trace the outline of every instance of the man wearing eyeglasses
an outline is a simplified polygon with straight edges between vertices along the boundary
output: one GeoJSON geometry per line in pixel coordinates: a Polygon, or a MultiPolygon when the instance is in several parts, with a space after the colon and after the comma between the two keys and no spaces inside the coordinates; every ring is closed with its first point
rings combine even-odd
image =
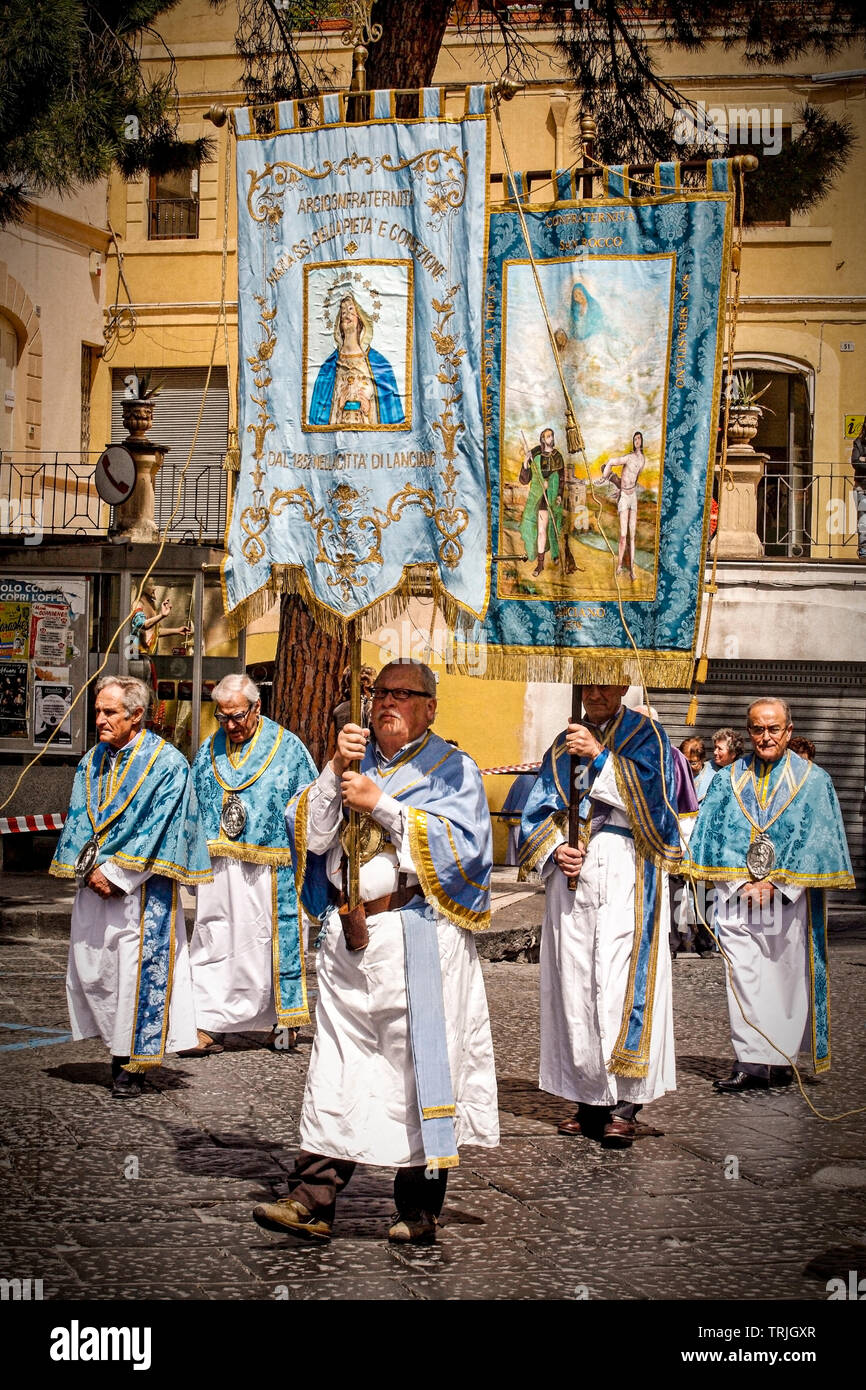
{"type": "Polygon", "coordinates": [[[316,769],[301,740],[262,714],[258,687],[243,673],[227,675],[212,691],[218,729],[200,748],[193,765],[192,776],[205,826],[214,880],[197,895],[196,919],[190,950],[198,1039],[197,1046],[180,1055],[195,1057],[222,1051],[221,1035],[232,1032],[265,1030],[276,1026],[275,1047],[288,1051],[296,1048],[298,1028],[309,1020],[302,936],[284,812],[289,799],[316,776],[316,769]]]}
{"type": "Polygon", "coordinates": [[[371,734],[351,722],[339,732],[336,754],[317,780],[288,807],[299,892],[312,906],[317,873],[325,874],[338,907],[327,914],[318,966],[317,1028],[300,1123],[301,1146],[288,1198],[256,1207],[253,1218],[266,1229],[312,1241],[329,1240],[337,1196],[359,1163],[396,1167],[394,1218],[388,1236],[394,1242],[428,1243],[434,1239],[449,1167],[457,1165],[459,1144],[497,1145],[499,1136],[496,1086],[486,995],[472,933],[488,926],[493,839],[481,777],[471,758],[430,730],[437,709],[434,674],[421,662],[393,662],[381,670],[372,689],[371,734]],[[362,909],[348,909],[344,811],[360,815],[362,909]]]}
{"type": "Polygon", "coordinates": [[[736,1061],[731,1077],[714,1082],[718,1093],[733,1093],[790,1084],[800,1048],[810,1048],[816,1072],[830,1068],[830,1054],[825,889],[854,887],[845,832],[835,792],[827,773],[788,748],[793,729],[790,707],[783,699],[767,696],[750,705],[746,721],[753,751],[718,772],[706,793],[690,843],[693,876],[714,882],[716,930],[727,961],[728,1012],[736,1061]]]}

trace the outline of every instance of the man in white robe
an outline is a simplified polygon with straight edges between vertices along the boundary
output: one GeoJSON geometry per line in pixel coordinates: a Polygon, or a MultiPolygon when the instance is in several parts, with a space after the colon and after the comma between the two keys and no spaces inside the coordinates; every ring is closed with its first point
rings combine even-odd
{"type": "Polygon", "coordinates": [[[112,1096],[122,1100],[142,1094],[144,1070],[160,1063],[165,1052],[189,1047],[196,1037],[186,932],[177,884],[197,884],[209,875],[205,845],[188,779],[189,768],[179,751],[143,728],[151,692],[142,681],[129,677],[104,677],[96,687],[96,726],[100,741],[79,763],[69,814],[50,870],[57,876],[79,878],[72,911],[67,995],[73,1039],[100,1036],[112,1052],[112,1096]]]}
{"type": "Polygon", "coordinates": [[[309,1022],[303,943],[284,810],[292,796],[316,777],[316,769],[303,743],[287,730],[261,715],[260,691],[245,673],[226,675],[212,692],[219,729],[201,746],[193,765],[192,776],[208,842],[214,881],[198,889],[195,925],[189,949],[199,1041],[182,1055],[193,1058],[223,1051],[220,1038],[226,1033],[277,1028],[273,1044],[280,1050],[295,1051],[300,1025],[309,1022]]]}
{"type": "Polygon", "coordinates": [[[294,830],[299,891],[312,874],[316,854],[342,909],[328,914],[318,969],[317,1029],[301,1117],[301,1144],[289,1198],[256,1207],[254,1217],[264,1228],[314,1241],[330,1238],[337,1196],[359,1162],[398,1168],[394,1190],[397,1213],[388,1235],[393,1241],[433,1241],[449,1168],[457,1163],[457,1145],[495,1146],[499,1140],[496,1084],[486,995],[472,932],[488,926],[492,840],[482,781],[473,761],[429,730],[436,712],[435,677],[418,662],[395,662],[382,669],[372,691],[372,735],[350,722],[338,735],[337,753],[315,783],[289,808],[294,830]],[[362,814],[360,894],[365,910],[354,918],[345,901],[346,867],[341,841],[344,807],[362,814]],[[441,1070],[425,1100],[419,1102],[419,1085],[428,1086],[425,1065],[439,1048],[441,1070]],[[412,961],[427,929],[432,933],[432,954],[416,973],[412,961]]]}
{"type": "Polygon", "coordinates": [[[731,1035],[736,1060],[731,1075],[713,1084],[722,1095],[789,1084],[800,1050],[809,1050],[818,1073],[831,1065],[825,889],[855,887],[843,824],[833,786],[825,772],[788,749],[794,726],[787,701],[769,696],[752,703],[746,721],[754,751],[720,770],[707,790],[689,846],[693,876],[713,882],[713,921],[726,962],[726,981],[731,1035]]]}
{"type": "Polygon", "coordinates": [[[558,1127],[562,1135],[600,1135],[605,1147],[626,1148],[636,1136],[635,1116],[643,1104],[675,1088],[675,1076],[666,874],[679,860],[674,766],[667,737],[657,723],[620,705],[627,686],[583,686],[587,724],[570,723],[548,752],[521,822],[520,877],[539,871],[546,885],[546,906],[541,948],[541,1041],[540,1088],[579,1104],[577,1113],[558,1127]],[[570,847],[567,837],[571,757],[580,759],[581,826],[578,844],[570,847]]]}

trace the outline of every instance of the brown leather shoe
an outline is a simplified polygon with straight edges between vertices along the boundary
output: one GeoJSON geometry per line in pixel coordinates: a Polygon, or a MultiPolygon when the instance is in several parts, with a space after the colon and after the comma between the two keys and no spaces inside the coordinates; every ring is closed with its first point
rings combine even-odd
{"type": "Polygon", "coordinates": [[[267,1230],[282,1234],[289,1234],[308,1241],[321,1242],[330,1240],[332,1230],[331,1225],[313,1214],[302,1204],[291,1198],[285,1198],[276,1202],[260,1204],[255,1207],[252,1214],[257,1224],[267,1230]]]}
{"type": "Polygon", "coordinates": [[[219,1054],[224,1051],[223,1045],[201,1029],[197,1029],[198,1043],[196,1047],[180,1051],[176,1055],[182,1058],[193,1058],[219,1054]]]}
{"type": "Polygon", "coordinates": [[[615,1148],[619,1149],[631,1147],[636,1133],[636,1126],[634,1121],[629,1121],[617,1116],[611,1116],[610,1120],[604,1126],[602,1137],[602,1146],[606,1148],[615,1148]]]}
{"type": "Polygon", "coordinates": [[[558,1125],[557,1132],[563,1135],[570,1136],[581,1136],[584,1132],[577,1112],[575,1115],[569,1119],[565,1120],[558,1125]]]}

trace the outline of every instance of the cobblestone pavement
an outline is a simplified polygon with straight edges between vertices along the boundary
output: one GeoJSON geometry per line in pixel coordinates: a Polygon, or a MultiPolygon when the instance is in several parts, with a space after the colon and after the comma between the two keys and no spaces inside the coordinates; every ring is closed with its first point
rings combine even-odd
{"type": "MultiPolygon", "coordinates": [[[[730,1067],[722,962],[681,957],[674,966],[679,1090],[644,1110],[638,1140],[629,1152],[605,1152],[594,1141],[558,1137],[555,1125],[572,1107],[538,1091],[538,967],[532,963],[484,962],[499,1073],[502,1141],[498,1150],[465,1149],[450,1177],[442,1230],[435,1248],[392,1248],[384,1238],[391,1207],[391,1173],[361,1169],[340,1201],[333,1242],[314,1249],[259,1230],[249,1217],[253,1204],[286,1193],[313,1031],[306,1028],[298,1054],[270,1052],[263,1035],[235,1036],[224,1054],[198,1061],[168,1060],[135,1103],[111,1100],[107,1052],[99,1041],[69,1042],[64,995],[64,941],[0,942],[0,1090],[2,1094],[0,1277],[42,1279],[44,1299],[374,1300],[549,1299],[827,1300],[827,1279],[866,1273],[866,1115],[854,1115],[829,1125],[813,1114],[797,1090],[719,1098],[709,1082],[730,1067]]],[[[861,1068],[866,931],[853,928],[835,936],[831,949],[834,1069],[804,1086],[811,1103],[830,1116],[866,1104],[866,1083],[861,1068]]],[[[534,907],[523,899],[516,907],[524,924],[534,907]]]]}

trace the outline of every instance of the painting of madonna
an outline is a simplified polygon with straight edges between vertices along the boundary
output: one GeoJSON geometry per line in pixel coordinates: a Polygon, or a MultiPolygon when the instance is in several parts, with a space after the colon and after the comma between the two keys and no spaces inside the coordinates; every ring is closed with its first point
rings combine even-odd
{"type": "Polygon", "coordinates": [[[381,425],[398,425],[404,422],[405,416],[393,369],[387,358],[370,346],[373,333],[372,321],[351,293],[341,299],[333,336],[338,347],[323,363],[317,374],[309,411],[309,425],[339,429],[356,429],[381,425]]]}

